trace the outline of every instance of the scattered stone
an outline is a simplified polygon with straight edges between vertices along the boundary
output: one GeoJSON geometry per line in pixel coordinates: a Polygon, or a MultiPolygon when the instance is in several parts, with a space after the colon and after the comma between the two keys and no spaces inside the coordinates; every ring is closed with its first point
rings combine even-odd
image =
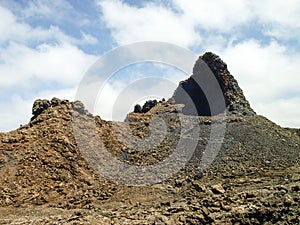
{"type": "Polygon", "coordinates": [[[224,194],[225,192],[225,191],[222,186],[221,184],[214,184],[216,185],[212,185],[211,188],[213,192],[213,193],[218,194],[224,194]]]}

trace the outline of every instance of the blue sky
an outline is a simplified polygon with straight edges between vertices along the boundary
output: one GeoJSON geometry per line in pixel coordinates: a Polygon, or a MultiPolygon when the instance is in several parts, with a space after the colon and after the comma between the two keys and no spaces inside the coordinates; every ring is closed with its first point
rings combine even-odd
{"type": "MultiPolygon", "coordinates": [[[[252,1],[248,0],[161,0],[145,1],[97,0],[85,1],[75,0],[69,1],[51,0],[0,0],[0,7],[0,121],[0,131],[8,131],[28,122],[31,116],[31,107],[35,99],[58,97],[73,100],[79,83],[87,69],[103,54],[121,45],[142,41],[160,41],[172,43],[190,50],[199,55],[207,51],[214,51],[228,64],[228,68],[238,81],[250,103],[257,113],[265,116],[282,126],[300,127],[300,24],[300,2],[296,0],[281,1],[277,0],[252,1]]],[[[175,84],[188,76],[172,68],[164,66],[144,64],[120,71],[106,87],[100,99],[104,99],[95,112],[105,119],[110,119],[114,100],[118,97],[119,93],[134,80],[151,75],[168,79],[175,84]]],[[[164,97],[169,98],[172,90],[166,88],[164,97]]]]}

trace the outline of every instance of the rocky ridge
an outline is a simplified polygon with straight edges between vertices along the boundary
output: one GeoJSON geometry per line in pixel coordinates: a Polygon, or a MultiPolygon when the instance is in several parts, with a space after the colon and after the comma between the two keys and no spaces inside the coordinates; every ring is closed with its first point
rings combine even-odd
{"type": "MultiPolygon", "coordinates": [[[[33,106],[33,117],[28,124],[8,133],[0,133],[0,224],[188,224],[296,224],[300,222],[299,200],[300,186],[300,144],[299,129],[290,129],[282,128],[265,118],[254,113],[235,80],[229,72],[225,63],[213,53],[206,53],[196,62],[192,77],[179,84],[192,94],[199,92],[193,81],[193,76],[199,76],[198,65],[204,61],[213,72],[223,92],[227,114],[225,118],[215,115],[211,116],[203,115],[192,116],[183,108],[188,106],[173,104],[187,102],[176,102],[176,90],[173,96],[173,101],[159,102],[148,104],[146,112],[134,112],[129,114],[125,122],[106,121],[89,113],[80,101],[72,102],[55,98],[51,100],[36,100],[33,106]],[[82,122],[78,128],[82,130],[82,135],[89,135],[89,130],[96,126],[97,133],[107,149],[118,159],[129,164],[140,166],[154,164],[168,157],[176,145],[181,134],[180,117],[190,120],[196,120],[200,128],[198,143],[191,159],[186,166],[164,182],[149,186],[126,186],[107,179],[94,171],[85,159],[75,140],[73,130],[73,121],[77,119],[82,122]],[[120,141],[119,137],[129,123],[132,133],[138,140],[148,137],[152,138],[149,126],[152,118],[160,116],[167,124],[167,133],[163,140],[149,151],[140,151],[142,147],[138,141],[129,146],[120,141]],[[226,131],[223,144],[217,156],[209,168],[203,172],[199,165],[209,139],[212,124],[217,123],[222,120],[226,120],[226,131]]],[[[205,100],[202,95],[201,101],[196,102],[199,112],[207,107],[205,100]]],[[[190,133],[185,133],[183,138],[190,138],[190,133]]],[[[195,128],[191,127],[190,132],[195,128]]]]}

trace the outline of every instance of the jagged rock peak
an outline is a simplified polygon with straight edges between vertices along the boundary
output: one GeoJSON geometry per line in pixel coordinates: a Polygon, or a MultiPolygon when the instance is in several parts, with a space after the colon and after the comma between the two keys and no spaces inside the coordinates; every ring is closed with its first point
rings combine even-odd
{"type": "Polygon", "coordinates": [[[50,100],[44,99],[39,99],[35,100],[32,108],[32,112],[33,116],[31,119],[31,121],[37,118],[39,115],[44,114],[45,111],[47,115],[48,114],[51,113],[51,109],[56,108],[54,109],[61,108],[62,108],[64,113],[71,113],[73,109],[74,114],[76,112],[80,114],[84,114],[89,116],[93,115],[87,111],[89,110],[87,110],[82,102],[77,100],[73,102],[69,102],[69,100],[62,100],[58,98],[54,97],[50,100]],[[61,106],[66,106],[66,108],[60,107],[61,106]]]}
{"type": "Polygon", "coordinates": [[[60,105],[67,104],[70,102],[67,100],[62,100],[58,98],[54,97],[50,101],[46,99],[39,99],[35,100],[33,105],[32,110],[33,117],[30,119],[32,120],[39,116],[41,114],[46,110],[49,108],[52,108],[60,105]]]}
{"type": "Polygon", "coordinates": [[[221,88],[224,97],[226,110],[220,108],[218,114],[225,110],[230,114],[247,115],[255,114],[254,110],[251,108],[249,103],[245,97],[242,90],[235,79],[230,73],[227,68],[226,63],[217,55],[211,52],[207,52],[198,58],[194,66],[193,71],[193,75],[185,81],[180,82],[179,87],[175,91],[171,99],[170,99],[173,103],[178,104],[185,104],[185,108],[183,110],[183,114],[196,114],[190,110],[192,103],[196,107],[198,115],[203,116],[209,116],[212,114],[206,97],[203,91],[195,81],[198,75],[200,77],[203,70],[203,63],[206,63],[213,73],[217,80],[221,88]],[[188,93],[189,99],[188,99],[186,94],[188,93]]]}

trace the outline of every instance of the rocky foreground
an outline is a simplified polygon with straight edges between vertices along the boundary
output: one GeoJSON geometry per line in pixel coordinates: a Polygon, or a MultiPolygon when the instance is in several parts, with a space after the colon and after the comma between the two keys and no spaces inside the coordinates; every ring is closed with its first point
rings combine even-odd
{"type": "MultiPolygon", "coordinates": [[[[200,57],[211,68],[221,87],[225,100],[226,118],[216,115],[207,115],[207,102],[199,101],[195,104],[199,115],[190,115],[188,109],[176,91],[169,101],[156,102],[145,110],[129,114],[124,122],[105,121],[90,114],[79,101],[71,102],[55,98],[51,100],[37,100],[33,107],[33,116],[29,123],[14,131],[0,134],[0,224],[7,224],[300,224],[300,133],[298,129],[283,128],[263,117],[256,115],[245,98],[237,83],[229,72],[225,63],[212,53],[207,53],[200,57]],[[160,183],[144,186],[122,185],[122,177],[117,177],[113,182],[96,172],[84,157],[85,151],[79,148],[74,136],[74,129],[79,129],[82,137],[88,138],[91,130],[96,129],[98,137],[115,158],[131,165],[142,166],[155,164],[171,155],[178,142],[181,130],[179,115],[186,120],[197,121],[200,130],[194,154],[187,164],[172,176],[160,183]],[[140,139],[151,137],[149,126],[151,119],[159,115],[167,124],[167,133],[161,142],[149,150],[138,150],[143,148],[138,141],[129,146],[117,139],[128,123],[134,136],[140,139]],[[207,169],[200,166],[207,145],[212,125],[221,121],[226,122],[225,137],[221,148],[211,165],[207,169]],[[80,120],[80,127],[73,128],[75,120],[80,120]]],[[[193,78],[179,84],[187,90],[191,90],[190,95],[195,100],[198,87],[193,84],[193,78]]],[[[191,139],[194,128],[193,125],[183,138],[191,139]]],[[[197,71],[198,63],[196,63],[193,76],[202,76],[197,71]]],[[[93,142],[86,146],[94,146],[93,142]]]]}

